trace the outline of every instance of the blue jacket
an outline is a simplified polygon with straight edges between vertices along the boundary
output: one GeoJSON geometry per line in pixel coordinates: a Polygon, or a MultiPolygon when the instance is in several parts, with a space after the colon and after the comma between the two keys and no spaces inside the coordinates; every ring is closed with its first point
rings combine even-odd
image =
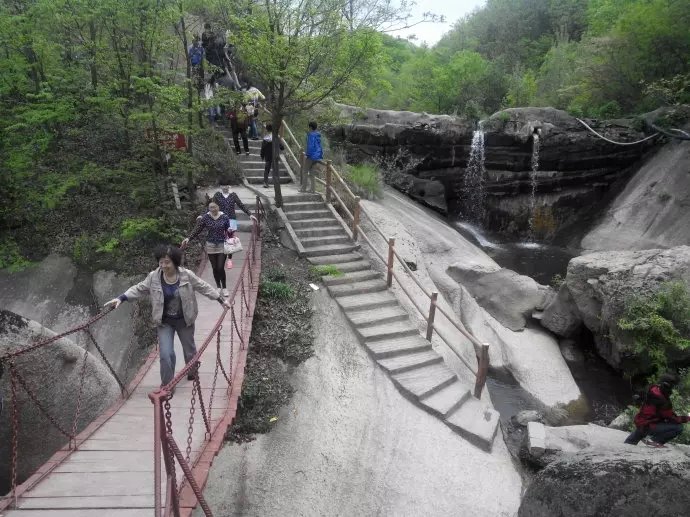
{"type": "Polygon", "coordinates": [[[305,153],[308,158],[312,160],[323,160],[323,153],[321,143],[321,134],[317,131],[310,131],[307,136],[307,144],[305,153]]]}

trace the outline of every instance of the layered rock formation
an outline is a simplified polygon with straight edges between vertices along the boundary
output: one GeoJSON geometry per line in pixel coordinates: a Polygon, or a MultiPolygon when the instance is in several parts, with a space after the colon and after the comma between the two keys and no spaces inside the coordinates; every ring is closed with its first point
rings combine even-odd
{"type": "Polygon", "coordinates": [[[616,368],[621,368],[624,362],[630,355],[632,344],[631,338],[618,327],[617,323],[623,313],[626,301],[636,296],[642,296],[655,292],[663,282],[678,280],[690,285],[690,246],[681,246],[665,250],[598,252],[576,257],[570,261],[565,281],[555,299],[545,308],[541,324],[561,337],[573,337],[583,325],[593,334],[598,353],[610,364],[616,368]]]}
{"type": "MultiPolygon", "coordinates": [[[[637,146],[616,146],[597,138],[567,113],[550,108],[516,108],[498,112],[484,123],[486,208],[485,225],[506,234],[520,235],[527,233],[532,179],[533,133],[540,134],[539,170],[536,175],[536,207],[535,230],[542,239],[569,232],[571,226],[592,214],[592,206],[603,201],[613,185],[620,180],[624,180],[640,159],[653,145],[652,140],[637,146]]],[[[463,203],[469,194],[463,190],[474,125],[465,120],[456,117],[375,110],[360,110],[344,106],[343,115],[353,123],[334,127],[329,135],[335,142],[347,145],[354,161],[366,160],[377,154],[393,155],[403,148],[420,161],[413,185],[407,184],[406,191],[411,197],[441,211],[462,212],[463,203]],[[439,202],[439,188],[442,184],[448,207],[439,202]]],[[[590,121],[590,125],[610,139],[624,141],[638,140],[645,136],[632,120],[590,121]]]]}

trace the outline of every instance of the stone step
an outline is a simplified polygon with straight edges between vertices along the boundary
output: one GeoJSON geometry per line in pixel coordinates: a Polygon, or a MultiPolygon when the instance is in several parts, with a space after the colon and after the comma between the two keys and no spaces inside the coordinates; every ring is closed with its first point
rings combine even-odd
{"type": "Polygon", "coordinates": [[[353,253],[349,254],[345,254],[326,256],[312,257],[307,260],[314,265],[326,265],[333,264],[335,265],[348,263],[352,263],[356,261],[362,261],[362,256],[357,253],[353,253]]]}
{"type": "Polygon", "coordinates": [[[363,295],[359,295],[345,296],[337,298],[336,301],[344,311],[353,310],[370,310],[388,306],[398,305],[398,302],[394,295],[387,291],[376,292],[363,295]]]}
{"type": "Polygon", "coordinates": [[[284,204],[283,208],[285,212],[305,211],[314,210],[322,210],[326,208],[326,206],[323,201],[319,200],[315,200],[313,201],[304,201],[285,203],[284,204]]]}
{"type": "Polygon", "coordinates": [[[348,262],[336,264],[338,270],[343,273],[348,273],[352,272],[363,271],[371,268],[370,262],[363,260],[356,260],[358,261],[348,262]]]}
{"type": "Polygon", "coordinates": [[[283,195],[283,203],[290,203],[308,201],[319,201],[324,202],[319,194],[301,193],[293,195],[283,195]]]}
{"type": "MultiPolygon", "coordinates": [[[[354,283],[329,286],[327,288],[332,297],[337,298],[342,296],[346,296],[358,294],[365,294],[378,292],[387,290],[387,284],[381,280],[377,279],[375,280],[360,281],[354,283]]],[[[308,252],[311,250],[305,250],[308,252]]]]}
{"type": "Polygon", "coordinates": [[[320,210],[298,211],[286,212],[287,220],[293,221],[297,221],[315,219],[322,219],[327,218],[333,214],[328,210],[322,209],[324,210],[320,210]]]}
{"type": "Polygon", "coordinates": [[[471,393],[456,379],[455,381],[437,392],[421,399],[421,403],[424,409],[441,418],[445,418],[463,404],[467,399],[471,397],[471,393]]]}
{"type": "Polygon", "coordinates": [[[469,441],[487,450],[490,450],[498,428],[499,422],[499,413],[472,396],[469,396],[460,407],[449,415],[445,420],[446,424],[455,430],[469,441]]]}
{"type": "Polygon", "coordinates": [[[357,282],[360,281],[377,279],[381,276],[378,272],[370,270],[364,270],[362,271],[350,272],[335,276],[323,276],[322,279],[325,285],[337,285],[357,282]]]}
{"type": "Polygon", "coordinates": [[[381,308],[374,311],[367,310],[363,311],[351,311],[344,313],[349,321],[356,327],[365,327],[409,319],[408,313],[401,306],[392,306],[390,307],[381,308]]]}
{"type": "MultiPolygon", "coordinates": [[[[263,176],[245,176],[245,179],[251,184],[263,184],[263,176]]],[[[285,176],[287,177],[280,177],[280,184],[287,184],[292,182],[292,178],[285,176]]],[[[269,179],[269,185],[272,185],[272,179],[269,179]]]]}
{"type": "Polygon", "coordinates": [[[364,345],[376,359],[387,358],[431,349],[431,344],[420,336],[416,335],[402,338],[398,338],[370,341],[366,341],[364,345]]]}
{"type": "Polygon", "coordinates": [[[305,248],[309,248],[317,246],[343,244],[351,242],[350,238],[343,230],[340,235],[334,235],[311,237],[300,238],[300,241],[305,248]]]}
{"type": "Polygon", "coordinates": [[[438,363],[395,374],[391,376],[395,384],[404,392],[406,392],[417,399],[430,396],[457,380],[457,376],[443,363],[438,363]]]}
{"type": "Polygon", "coordinates": [[[368,342],[371,341],[386,339],[401,338],[409,336],[418,335],[419,333],[418,329],[412,325],[409,321],[403,321],[401,322],[392,322],[371,326],[356,328],[356,332],[360,337],[362,339],[368,342]]]}
{"type": "Polygon", "coordinates": [[[320,237],[325,236],[336,235],[344,232],[343,228],[340,226],[331,225],[333,226],[318,226],[307,228],[294,229],[297,237],[301,239],[311,237],[320,237]]]}
{"type": "Polygon", "coordinates": [[[317,246],[305,249],[304,256],[307,257],[342,254],[347,254],[359,249],[359,245],[355,244],[344,245],[340,244],[334,244],[332,245],[317,246]]]}
{"type": "Polygon", "coordinates": [[[378,359],[377,362],[382,368],[391,374],[400,373],[426,366],[442,362],[443,357],[432,349],[423,351],[411,353],[383,359],[378,359]]]}
{"type": "Polygon", "coordinates": [[[291,220],[290,223],[296,231],[299,229],[308,229],[314,227],[333,226],[337,224],[337,220],[331,216],[331,218],[322,218],[299,220],[291,220]]]}

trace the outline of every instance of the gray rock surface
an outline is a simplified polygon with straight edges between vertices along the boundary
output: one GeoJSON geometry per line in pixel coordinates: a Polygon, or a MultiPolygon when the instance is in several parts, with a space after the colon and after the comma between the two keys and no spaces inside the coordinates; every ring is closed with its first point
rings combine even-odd
{"type": "MultiPolygon", "coordinates": [[[[17,371],[49,414],[53,416],[66,431],[71,432],[80,387],[82,367],[85,373],[77,431],[81,430],[115,400],[120,393],[118,384],[100,360],[89,353],[83,366],[84,354],[83,349],[70,339],[62,338],[49,346],[16,358],[17,371]]],[[[18,480],[20,483],[67,441],[66,437],[49,423],[21,386],[18,390],[20,431],[18,480]]],[[[52,337],[55,333],[35,322],[8,311],[0,310],[0,356],[10,350],[23,348],[33,341],[52,337]]],[[[0,488],[8,488],[11,444],[11,405],[10,374],[7,368],[0,382],[0,390],[5,400],[5,411],[0,420],[0,488]]]]}
{"type": "Polygon", "coordinates": [[[480,305],[502,324],[513,331],[519,331],[523,329],[534,310],[542,308],[548,296],[550,288],[539,284],[529,277],[504,268],[482,274],[478,274],[476,267],[472,264],[467,269],[464,263],[454,263],[448,269],[448,275],[466,288],[480,305]]]}
{"type": "MultiPolygon", "coordinates": [[[[144,278],[123,277],[109,271],[88,272],[79,270],[69,258],[51,254],[36,265],[21,272],[11,273],[0,271],[0,308],[8,310],[35,321],[56,332],[61,332],[78,325],[92,316],[97,306],[99,311],[102,304],[125,291],[127,287],[144,278]]],[[[94,326],[93,333],[98,343],[103,347],[106,357],[120,375],[126,378],[138,367],[141,359],[145,356],[147,347],[153,343],[153,336],[145,334],[149,309],[146,300],[142,304],[142,319],[134,322],[135,304],[127,303],[94,326]],[[130,343],[135,349],[129,359],[130,343]]]]}
{"type": "Polygon", "coordinates": [[[659,150],[655,155],[645,162],[607,209],[597,224],[581,241],[581,247],[591,251],[608,250],[637,250],[655,248],[668,248],[690,243],[690,184],[690,142],[672,141],[659,150]]]}
{"type": "MultiPolygon", "coordinates": [[[[416,516],[479,515],[489,517],[506,517],[516,514],[523,482],[501,439],[496,438],[491,454],[480,450],[455,433],[438,419],[411,404],[398,392],[383,370],[369,358],[333,300],[322,289],[314,293],[315,327],[320,330],[315,337],[315,356],[293,369],[290,381],[297,390],[289,405],[282,409],[272,431],[249,443],[226,445],[215,459],[205,494],[215,515],[270,516],[365,516],[369,515],[416,516]]],[[[195,515],[204,515],[198,508],[195,515]]]]}
{"type": "Polygon", "coordinates": [[[586,449],[556,460],[538,473],[525,493],[518,513],[519,517],[613,517],[655,515],[670,517],[686,516],[690,504],[690,493],[687,489],[690,478],[690,458],[682,451],[676,448],[661,449],[620,445],[609,449],[586,449]]]}
{"type": "Polygon", "coordinates": [[[556,299],[545,309],[542,324],[556,333],[566,337],[572,335],[578,316],[586,327],[592,332],[598,352],[612,366],[619,368],[623,359],[629,354],[632,343],[630,337],[618,328],[617,321],[623,313],[626,301],[632,297],[645,295],[654,292],[665,282],[677,280],[690,284],[690,246],[680,246],[666,250],[618,251],[592,253],[572,259],[569,264],[565,281],[556,299]]]}
{"type": "Polygon", "coordinates": [[[582,324],[582,320],[576,305],[568,288],[564,285],[559,290],[555,298],[545,308],[541,320],[541,325],[562,337],[570,337],[576,335],[582,324]]]}
{"type": "Polygon", "coordinates": [[[633,422],[633,418],[629,414],[624,412],[619,415],[613,420],[612,420],[608,426],[609,428],[624,431],[628,431],[633,422]]]}

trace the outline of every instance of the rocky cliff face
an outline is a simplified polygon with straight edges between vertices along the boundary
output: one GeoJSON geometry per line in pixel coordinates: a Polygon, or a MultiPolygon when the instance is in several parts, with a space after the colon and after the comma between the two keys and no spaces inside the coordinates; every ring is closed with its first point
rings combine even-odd
{"type": "MultiPolygon", "coordinates": [[[[597,138],[567,113],[551,108],[518,108],[498,112],[483,123],[485,150],[485,214],[482,223],[505,234],[518,235],[527,233],[533,178],[536,183],[536,215],[534,229],[540,237],[550,239],[562,234],[592,211],[592,206],[605,200],[614,185],[626,179],[639,161],[654,144],[650,141],[634,146],[616,146],[597,138]],[[536,175],[532,178],[532,157],[535,132],[539,135],[539,166],[536,175]]],[[[343,115],[354,122],[333,128],[328,135],[337,143],[345,144],[355,161],[366,160],[377,154],[394,155],[400,149],[405,149],[415,158],[421,160],[413,184],[406,184],[407,194],[436,210],[462,213],[472,194],[465,187],[467,167],[475,125],[457,117],[374,110],[359,110],[343,106],[343,115]]],[[[636,129],[632,119],[587,122],[598,131],[616,142],[642,139],[645,135],[636,129]]]]}

